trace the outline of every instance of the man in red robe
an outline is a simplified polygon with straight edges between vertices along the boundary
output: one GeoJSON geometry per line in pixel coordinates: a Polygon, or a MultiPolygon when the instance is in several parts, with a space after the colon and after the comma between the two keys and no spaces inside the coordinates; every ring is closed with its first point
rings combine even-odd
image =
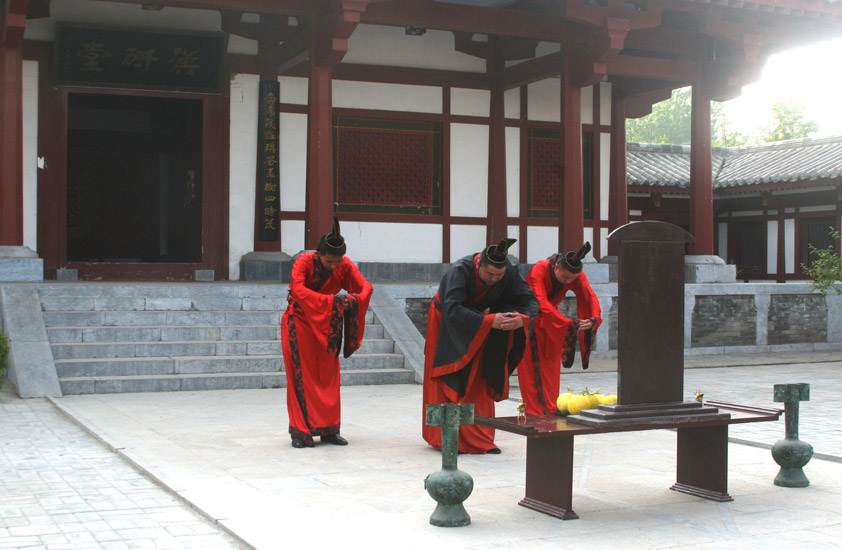
{"type": "Polygon", "coordinates": [[[339,354],[344,339],[344,357],[348,357],[358,349],[363,339],[366,313],[373,289],[352,261],[345,256],[346,246],[340,233],[338,221],[335,217],[332,232],[322,236],[316,251],[300,255],[293,264],[288,297],[288,306],[282,318],[281,330],[284,361],[287,379],[287,403],[292,446],[298,448],[315,446],[313,436],[319,435],[322,442],[347,446],[347,441],[340,434],[340,383],[339,354]],[[346,293],[338,294],[343,289],[346,293]]]}
{"type": "MultiPolygon", "coordinates": [[[[427,404],[470,402],[475,405],[475,414],[495,417],[495,403],[508,397],[508,380],[524,351],[528,326],[538,311],[538,303],[516,267],[508,261],[508,249],[515,239],[504,239],[500,244],[488,246],[485,251],[464,257],[454,263],[442,280],[438,291],[429,306],[425,350],[425,370],[423,390],[422,435],[429,445],[441,450],[441,427],[426,426],[424,419],[427,404]]],[[[460,426],[458,450],[463,453],[480,454],[501,452],[494,442],[494,429],[476,425],[460,426]]]]}
{"type": "Polygon", "coordinates": [[[546,415],[558,409],[556,404],[560,388],[560,364],[569,369],[573,364],[578,339],[581,344],[582,369],[587,369],[597,329],[601,323],[601,311],[597,297],[582,270],[582,260],[591,249],[590,243],[586,243],[579,251],[556,254],[535,264],[526,279],[539,303],[540,309],[530,332],[529,347],[517,369],[520,388],[527,414],[546,415]],[[578,318],[570,320],[559,311],[558,306],[568,292],[572,292],[576,297],[578,318]]]}

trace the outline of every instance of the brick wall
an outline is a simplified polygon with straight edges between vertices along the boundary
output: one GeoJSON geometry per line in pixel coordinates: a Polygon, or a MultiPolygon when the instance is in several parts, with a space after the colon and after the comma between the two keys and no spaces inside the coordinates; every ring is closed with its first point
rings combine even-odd
{"type": "Polygon", "coordinates": [[[824,296],[816,295],[773,295],[770,300],[768,330],[768,344],[810,343],[827,341],[827,308],[824,296]]]}
{"type": "Polygon", "coordinates": [[[728,295],[706,296],[701,295],[696,297],[694,310],[692,314],[692,324],[691,343],[692,347],[737,346],[748,346],[756,344],[757,321],[757,312],[753,295],[728,295]]]}

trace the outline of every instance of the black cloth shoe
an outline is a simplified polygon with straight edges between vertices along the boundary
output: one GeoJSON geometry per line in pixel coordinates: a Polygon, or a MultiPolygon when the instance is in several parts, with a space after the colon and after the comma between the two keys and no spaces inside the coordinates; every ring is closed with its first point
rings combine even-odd
{"type": "Polygon", "coordinates": [[[330,444],[343,446],[348,444],[348,441],[338,434],[332,434],[334,435],[321,436],[321,441],[324,443],[330,443],[330,444]]]}
{"type": "Polygon", "coordinates": [[[493,449],[489,449],[486,454],[501,454],[501,449],[497,448],[491,448],[493,449]]]}
{"type": "Polygon", "coordinates": [[[302,440],[298,438],[292,438],[292,442],[291,443],[294,448],[305,448],[306,446],[305,442],[302,440]]]}

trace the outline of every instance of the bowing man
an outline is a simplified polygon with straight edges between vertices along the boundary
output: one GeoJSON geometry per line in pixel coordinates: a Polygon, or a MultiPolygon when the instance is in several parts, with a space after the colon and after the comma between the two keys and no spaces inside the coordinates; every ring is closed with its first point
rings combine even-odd
{"type": "Polygon", "coordinates": [[[581,342],[581,357],[583,369],[587,369],[597,329],[602,322],[599,302],[582,269],[582,260],[592,248],[587,242],[576,252],[565,252],[556,254],[535,264],[526,279],[539,303],[540,310],[530,330],[529,351],[525,353],[517,369],[520,388],[527,414],[542,415],[551,413],[558,409],[556,404],[560,389],[560,365],[571,369],[575,356],[577,341],[581,342]],[[577,318],[569,319],[559,311],[558,305],[569,291],[577,297],[577,318]]]}
{"type": "Polygon", "coordinates": [[[363,339],[366,315],[373,288],[346,254],[346,245],[340,233],[339,220],[335,216],[332,231],[321,237],[316,251],[302,254],[294,261],[289,288],[288,306],[283,316],[281,327],[283,354],[287,379],[287,405],[292,446],[296,448],[314,447],[314,436],[320,436],[320,442],[347,446],[347,440],[340,435],[340,383],[339,354],[341,349],[346,358],[358,349],[363,339]]]}
{"type": "MultiPolygon", "coordinates": [[[[508,398],[508,379],[525,350],[527,328],[538,311],[538,303],[517,269],[508,259],[508,250],[516,239],[503,239],[499,244],[488,246],[484,251],[464,257],[455,262],[442,279],[437,293],[429,305],[425,350],[425,370],[423,390],[424,411],[427,404],[472,402],[478,415],[495,416],[495,402],[508,398]]],[[[459,427],[459,452],[472,454],[501,453],[494,441],[494,429],[483,426],[468,425],[459,427]]],[[[429,445],[441,450],[441,428],[428,426],[424,423],[422,411],[422,435],[429,445]]]]}

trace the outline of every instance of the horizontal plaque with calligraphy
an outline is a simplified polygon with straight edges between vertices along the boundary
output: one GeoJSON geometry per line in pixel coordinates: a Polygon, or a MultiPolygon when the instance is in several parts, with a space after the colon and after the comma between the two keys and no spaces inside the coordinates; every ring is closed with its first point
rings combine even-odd
{"type": "Polygon", "coordinates": [[[58,24],[56,30],[53,65],[55,85],[180,91],[202,93],[219,93],[224,79],[223,63],[227,49],[227,34],[210,32],[143,30],[125,28],[58,24]]]}

